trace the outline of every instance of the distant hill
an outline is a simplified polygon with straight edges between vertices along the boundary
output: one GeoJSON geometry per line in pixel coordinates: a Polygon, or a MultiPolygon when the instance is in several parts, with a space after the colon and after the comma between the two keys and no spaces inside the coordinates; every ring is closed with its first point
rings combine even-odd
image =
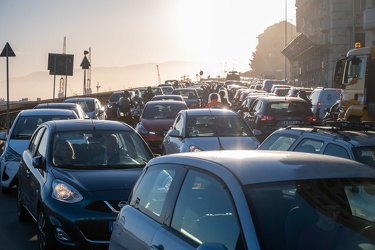
{"type": "MultiPolygon", "coordinates": [[[[93,93],[97,92],[97,85],[99,82],[99,92],[112,91],[140,86],[157,85],[158,83],[157,63],[148,63],[121,67],[92,67],[91,72],[91,88],[93,93]]],[[[13,78],[10,74],[9,85],[10,100],[15,101],[27,98],[32,101],[38,98],[45,99],[53,98],[54,76],[50,75],[48,71],[42,71],[29,74],[28,76],[13,78]]],[[[160,74],[161,82],[170,79],[175,79],[180,80],[182,76],[187,76],[194,80],[196,75],[203,67],[195,63],[189,62],[176,61],[174,62],[167,62],[158,64],[160,74]]],[[[67,91],[67,96],[81,95],[83,91],[84,71],[80,68],[73,71],[73,76],[68,76],[67,79],[68,86],[67,91]]],[[[6,99],[6,81],[0,81],[0,98],[6,99]]],[[[57,97],[61,76],[56,76],[55,85],[55,97],[57,97]]],[[[88,77],[88,71],[85,76],[88,77]]]]}

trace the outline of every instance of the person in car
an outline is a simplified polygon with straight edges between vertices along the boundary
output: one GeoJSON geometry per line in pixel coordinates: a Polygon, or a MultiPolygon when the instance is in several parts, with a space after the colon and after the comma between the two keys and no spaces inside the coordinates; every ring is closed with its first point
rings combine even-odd
{"type": "Polygon", "coordinates": [[[219,93],[221,102],[221,106],[224,108],[225,108],[229,109],[231,105],[230,104],[225,96],[226,94],[224,90],[220,90],[219,93]]]}
{"type": "Polygon", "coordinates": [[[152,99],[155,95],[153,92],[151,87],[149,86],[148,85],[147,90],[144,94],[143,96],[144,102],[145,103],[146,103],[152,99]]]}
{"type": "Polygon", "coordinates": [[[299,90],[298,93],[298,97],[299,97],[305,100],[308,104],[310,108],[312,107],[312,103],[311,102],[307,96],[305,91],[303,90],[299,90]]]}
{"type": "Polygon", "coordinates": [[[117,137],[114,135],[109,135],[104,138],[104,143],[102,149],[102,153],[99,154],[95,156],[90,160],[89,164],[93,164],[104,165],[109,164],[107,165],[115,164],[120,162],[119,147],[117,137]]]}
{"type": "Polygon", "coordinates": [[[221,108],[221,102],[217,99],[219,99],[219,97],[217,93],[212,93],[209,98],[209,102],[206,106],[206,108],[218,107],[221,108]]]}
{"type": "Polygon", "coordinates": [[[72,144],[68,141],[64,140],[60,140],[56,143],[55,147],[53,159],[54,159],[54,164],[57,165],[68,165],[72,164],[72,163],[75,158],[75,153],[72,144]]]}

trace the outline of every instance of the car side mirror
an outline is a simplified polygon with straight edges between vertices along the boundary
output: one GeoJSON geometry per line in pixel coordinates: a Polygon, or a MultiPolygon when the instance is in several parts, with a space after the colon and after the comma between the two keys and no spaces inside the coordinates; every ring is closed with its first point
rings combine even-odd
{"type": "Polygon", "coordinates": [[[35,168],[44,170],[45,169],[44,166],[44,158],[41,156],[37,156],[32,159],[32,164],[35,168]]]}
{"type": "Polygon", "coordinates": [[[254,136],[258,136],[262,135],[262,134],[261,130],[257,129],[253,129],[255,130],[252,130],[254,136]]]}
{"type": "Polygon", "coordinates": [[[179,131],[177,130],[173,130],[169,132],[169,136],[172,137],[181,137],[179,131]]]}

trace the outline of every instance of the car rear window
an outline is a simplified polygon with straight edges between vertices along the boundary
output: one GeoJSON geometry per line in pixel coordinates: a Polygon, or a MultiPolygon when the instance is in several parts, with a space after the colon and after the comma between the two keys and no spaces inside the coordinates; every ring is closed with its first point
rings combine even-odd
{"type": "Polygon", "coordinates": [[[310,110],[307,104],[308,103],[302,102],[301,102],[279,101],[281,102],[276,102],[268,103],[265,111],[274,114],[280,114],[278,115],[285,114],[309,114],[310,110]]]}

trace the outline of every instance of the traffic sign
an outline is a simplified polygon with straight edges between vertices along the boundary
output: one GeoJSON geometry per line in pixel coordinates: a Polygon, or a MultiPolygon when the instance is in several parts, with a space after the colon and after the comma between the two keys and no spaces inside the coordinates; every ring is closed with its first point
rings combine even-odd
{"type": "Polygon", "coordinates": [[[14,52],[9,43],[6,43],[6,44],[3,50],[0,55],[0,57],[14,57],[16,56],[14,52]]]}
{"type": "Polygon", "coordinates": [[[82,69],[89,69],[90,65],[91,66],[89,61],[86,55],[85,55],[82,61],[80,67],[81,65],[82,69]]]}

